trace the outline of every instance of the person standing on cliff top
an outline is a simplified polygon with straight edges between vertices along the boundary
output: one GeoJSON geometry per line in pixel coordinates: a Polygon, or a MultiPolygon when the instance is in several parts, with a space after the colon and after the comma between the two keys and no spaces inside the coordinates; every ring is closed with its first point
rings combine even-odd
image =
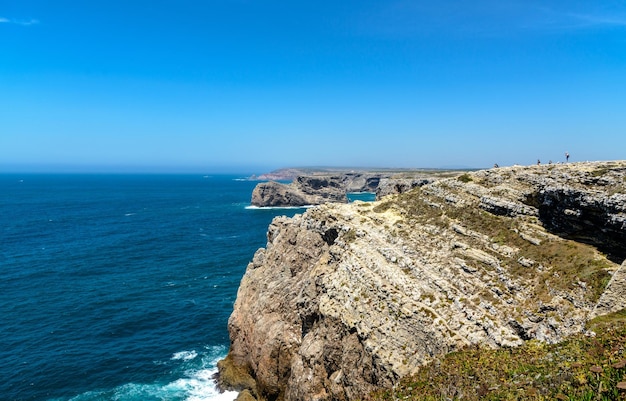
{"type": "Polygon", "coordinates": [[[569,154],[568,152],[565,152],[566,162],[570,161],[569,160],[570,155],[569,154]]]}

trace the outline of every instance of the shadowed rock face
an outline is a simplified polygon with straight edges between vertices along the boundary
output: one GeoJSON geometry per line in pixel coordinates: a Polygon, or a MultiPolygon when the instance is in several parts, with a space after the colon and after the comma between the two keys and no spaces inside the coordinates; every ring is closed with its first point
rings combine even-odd
{"type": "Polygon", "coordinates": [[[396,194],[404,193],[421,186],[434,182],[435,178],[423,177],[418,178],[400,179],[385,178],[380,180],[379,185],[376,190],[376,198],[379,200],[386,196],[396,194]]]}
{"type": "Polygon", "coordinates": [[[231,350],[220,371],[232,368],[245,373],[234,379],[222,378],[222,385],[250,389],[245,395],[267,400],[350,400],[362,398],[372,390],[392,385],[398,378],[412,373],[436,357],[472,343],[494,347],[515,346],[531,338],[553,343],[582,330],[588,318],[624,307],[626,288],[624,268],[614,261],[623,255],[626,182],[626,161],[542,166],[497,168],[467,174],[462,177],[439,180],[374,203],[325,204],[293,218],[277,217],[269,227],[267,247],[257,251],[242,280],[229,325],[231,350]]]}
{"type": "Polygon", "coordinates": [[[599,196],[587,193],[582,190],[566,187],[551,187],[543,188],[537,195],[539,218],[548,230],[563,237],[594,245],[616,262],[626,259],[626,194],[618,193],[608,196],[599,196]]]}

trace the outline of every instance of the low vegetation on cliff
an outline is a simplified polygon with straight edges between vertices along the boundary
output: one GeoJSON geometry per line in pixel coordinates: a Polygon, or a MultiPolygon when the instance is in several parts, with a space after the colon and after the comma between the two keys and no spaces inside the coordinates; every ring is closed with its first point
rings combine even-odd
{"type": "Polygon", "coordinates": [[[457,400],[477,401],[484,400],[626,400],[626,309],[613,314],[595,319],[588,324],[590,332],[573,336],[558,344],[548,344],[532,340],[519,347],[495,349],[474,346],[446,355],[420,370],[418,374],[405,378],[392,389],[378,392],[367,398],[371,401],[414,400],[426,401],[457,400]]]}

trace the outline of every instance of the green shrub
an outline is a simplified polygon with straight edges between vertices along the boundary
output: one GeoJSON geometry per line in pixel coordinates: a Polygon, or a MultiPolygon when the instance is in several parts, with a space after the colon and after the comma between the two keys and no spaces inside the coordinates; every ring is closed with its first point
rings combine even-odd
{"type": "Polygon", "coordinates": [[[423,368],[415,375],[404,379],[391,390],[381,391],[371,395],[372,400],[535,400],[626,400],[626,390],[620,389],[626,380],[626,311],[622,311],[600,318],[597,322],[593,321],[589,324],[596,332],[596,336],[577,335],[557,344],[547,344],[532,340],[517,348],[492,349],[473,346],[447,355],[423,368]]]}
{"type": "Polygon", "coordinates": [[[464,183],[467,183],[473,181],[472,177],[468,175],[469,174],[465,173],[463,174],[457,178],[460,181],[464,183]]]}

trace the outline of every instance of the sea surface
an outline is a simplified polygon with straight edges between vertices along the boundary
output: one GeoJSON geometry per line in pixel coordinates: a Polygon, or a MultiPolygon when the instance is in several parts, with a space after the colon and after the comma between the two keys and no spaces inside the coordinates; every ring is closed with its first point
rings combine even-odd
{"type": "Polygon", "coordinates": [[[31,175],[0,174],[0,396],[2,400],[124,401],[139,400],[234,400],[236,393],[217,393],[213,379],[217,361],[227,354],[229,343],[227,324],[240,280],[256,249],[265,246],[267,226],[276,215],[301,213],[304,209],[256,209],[248,207],[254,183],[235,176],[168,175],[31,175]]]}

